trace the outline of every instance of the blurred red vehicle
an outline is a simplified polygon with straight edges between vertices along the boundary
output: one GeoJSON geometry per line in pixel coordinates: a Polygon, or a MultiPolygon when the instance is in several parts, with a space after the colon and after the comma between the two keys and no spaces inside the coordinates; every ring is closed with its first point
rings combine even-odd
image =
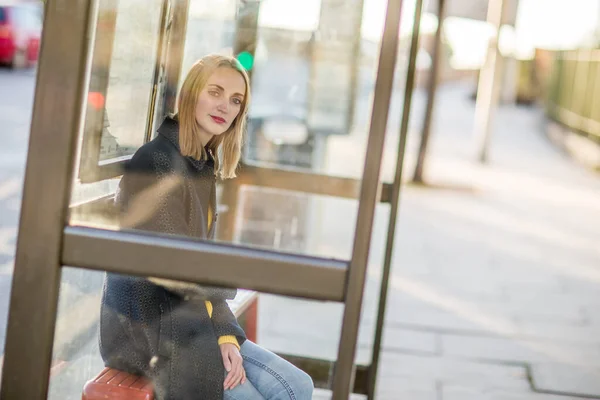
{"type": "Polygon", "coordinates": [[[42,7],[37,3],[21,2],[4,0],[0,0],[0,63],[9,65],[14,68],[22,68],[30,66],[36,63],[38,58],[40,39],[42,28],[42,7]]]}

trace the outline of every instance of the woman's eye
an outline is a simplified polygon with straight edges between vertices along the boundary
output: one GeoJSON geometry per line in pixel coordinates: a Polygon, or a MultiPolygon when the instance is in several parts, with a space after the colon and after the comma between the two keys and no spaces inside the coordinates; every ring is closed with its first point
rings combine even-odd
{"type": "Polygon", "coordinates": [[[215,91],[209,91],[209,93],[211,96],[215,96],[215,97],[219,95],[219,92],[215,91]]]}
{"type": "Polygon", "coordinates": [[[239,105],[243,102],[238,98],[234,98],[233,100],[234,104],[239,105]]]}

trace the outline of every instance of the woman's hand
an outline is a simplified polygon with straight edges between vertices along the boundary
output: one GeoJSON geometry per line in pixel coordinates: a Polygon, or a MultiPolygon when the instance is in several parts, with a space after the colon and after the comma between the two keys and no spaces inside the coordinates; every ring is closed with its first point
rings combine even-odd
{"type": "Polygon", "coordinates": [[[220,346],[224,366],[227,373],[224,383],[224,390],[235,388],[238,384],[242,384],[246,382],[246,374],[243,365],[243,359],[238,349],[234,344],[228,343],[222,343],[220,346]]]}

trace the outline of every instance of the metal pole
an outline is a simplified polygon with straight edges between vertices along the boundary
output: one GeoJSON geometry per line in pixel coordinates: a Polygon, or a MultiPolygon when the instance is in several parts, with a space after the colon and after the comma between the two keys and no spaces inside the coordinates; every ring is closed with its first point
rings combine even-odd
{"type": "Polygon", "coordinates": [[[378,310],[371,364],[369,370],[368,399],[373,400],[375,396],[376,383],[386,308],[392,255],[394,246],[396,224],[402,181],[403,165],[410,118],[410,113],[416,73],[416,62],[419,46],[420,24],[422,14],[423,0],[417,0],[414,17],[408,68],[404,95],[402,117],[399,136],[398,152],[395,177],[392,188],[390,214],[388,225],[387,239],[379,299],[378,310]]]}
{"type": "Polygon", "coordinates": [[[444,0],[438,0],[438,24],[435,35],[432,62],[428,85],[428,93],[426,110],[425,112],[421,138],[417,160],[413,176],[413,182],[418,183],[423,183],[424,166],[429,140],[431,132],[432,120],[437,89],[439,69],[441,58],[441,37],[442,35],[446,1],[444,0]]]}
{"type": "Polygon", "coordinates": [[[165,67],[166,71],[166,80],[164,96],[162,103],[162,111],[165,115],[176,112],[177,96],[182,67],[185,47],[190,0],[174,0],[172,12],[172,18],[167,24],[168,35],[167,42],[168,54],[165,67]]]}
{"type": "Polygon", "coordinates": [[[351,72],[350,85],[350,99],[349,99],[347,123],[346,125],[349,130],[355,118],[356,99],[358,91],[358,82],[361,63],[358,61],[361,56],[361,50],[362,34],[361,30],[364,6],[364,0],[359,1],[353,6],[361,11],[355,20],[354,31],[354,38],[352,54],[351,72]]]}
{"type": "Polygon", "coordinates": [[[38,73],[21,212],[15,268],[13,278],[6,342],[6,355],[3,367],[3,379],[0,396],[4,400],[46,400],[60,284],[60,258],[63,234],[70,194],[77,138],[80,129],[90,46],[89,25],[93,1],[54,0],[45,6],[44,29],[38,73]],[[39,203],[43,197],[43,208],[39,203]]]}
{"type": "Polygon", "coordinates": [[[333,400],[347,400],[353,383],[356,345],[363,295],[375,208],[377,202],[380,170],[393,82],[398,49],[400,20],[402,0],[388,0],[386,18],[380,53],[369,135],[362,181],[352,257],[348,274],[342,330],[333,380],[333,400]]]}
{"type": "MultiPolygon", "coordinates": [[[[158,40],[156,46],[156,57],[153,76],[153,86],[149,101],[149,109],[146,126],[146,132],[144,140],[144,143],[149,142],[153,137],[155,130],[157,118],[156,112],[157,108],[163,106],[157,100],[160,90],[160,83],[162,71],[164,64],[165,42],[166,42],[165,37],[167,34],[168,18],[170,18],[170,4],[169,0],[164,0],[161,9],[161,14],[158,40]]],[[[162,114],[162,110],[158,108],[160,116],[160,122],[164,118],[162,114]]]]}
{"type": "Polygon", "coordinates": [[[505,0],[490,0],[488,7],[487,22],[491,24],[494,28],[494,32],[489,41],[485,64],[481,70],[478,86],[476,103],[475,118],[475,133],[478,146],[478,158],[480,162],[485,163],[488,159],[489,145],[491,138],[491,128],[495,110],[497,106],[500,94],[502,57],[499,51],[498,46],[499,31],[503,18],[503,14],[509,1],[505,0]]]}

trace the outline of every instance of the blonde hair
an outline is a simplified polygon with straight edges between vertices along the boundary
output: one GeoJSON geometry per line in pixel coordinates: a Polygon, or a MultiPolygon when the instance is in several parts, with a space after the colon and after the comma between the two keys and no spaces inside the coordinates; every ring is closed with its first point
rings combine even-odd
{"type": "Polygon", "coordinates": [[[195,63],[187,74],[180,91],[177,102],[178,112],[176,116],[179,122],[179,141],[182,155],[191,157],[198,160],[207,160],[206,151],[201,141],[199,132],[200,128],[196,120],[196,106],[200,94],[205,87],[211,75],[217,68],[224,67],[232,68],[240,73],[244,80],[246,93],[242,102],[239,113],[227,131],[220,135],[213,136],[207,145],[215,160],[215,175],[222,179],[236,178],[236,171],[241,155],[242,142],[246,127],[246,119],[250,97],[250,90],[249,77],[238,60],[232,57],[220,55],[207,55],[195,63]]]}

